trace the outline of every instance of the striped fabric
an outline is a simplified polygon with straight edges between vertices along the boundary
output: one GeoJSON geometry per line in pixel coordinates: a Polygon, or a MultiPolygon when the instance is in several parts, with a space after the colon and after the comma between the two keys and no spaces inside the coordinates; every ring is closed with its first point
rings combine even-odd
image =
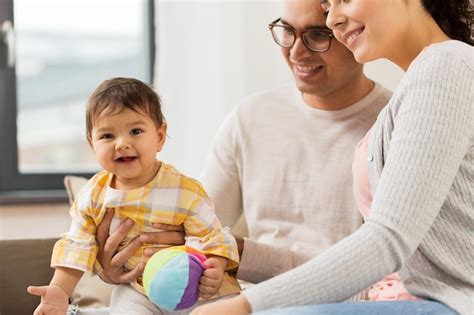
{"type": "MultiPolygon", "coordinates": [[[[199,182],[183,175],[170,165],[161,162],[161,167],[153,180],[145,186],[131,190],[119,190],[109,187],[114,174],[104,171],[100,172],[90,179],[79,194],[70,211],[72,222],[69,232],[62,235],[62,239],[57,242],[53,250],[51,267],[61,266],[96,273],[101,273],[102,269],[96,258],[98,247],[95,237],[97,227],[103,219],[107,208],[115,209],[115,221],[129,218],[136,223],[120,246],[119,251],[123,248],[142,232],[158,231],[152,227],[152,223],[163,223],[184,226],[186,235],[186,245],[194,248],[206,255],[214,255],[224,257],[229,260],[228,269],[233,269],[238,265],[239,259],[236,243],[228,228],[223,228],[215,215],[213,204],[199,182]]],[[[125,265],[126,269],[131,270],[139,263],[146,260],[144,253],[144,249],[158,245],[152,244],[143,244],[130,260],[125,265]]]]}

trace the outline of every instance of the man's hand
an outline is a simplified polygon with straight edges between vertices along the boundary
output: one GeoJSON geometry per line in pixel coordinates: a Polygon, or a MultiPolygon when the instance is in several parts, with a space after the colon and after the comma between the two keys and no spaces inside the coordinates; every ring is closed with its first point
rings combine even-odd
{"type": "Polygon", "coordinates": [[[34,312],[34,315],[65,315],[68,307],[68,294],[59,286],[52,284],[48,286],[29,286],[27,289],[28,293],[41,297],[41,302],[38,306],[34,312]]]}
{"type": "Polygon", "coordinates": [[[163,248],[147,248],[145,251],[145,256],[150,257],[155,253],[160,250],[167,247],[173,246],[184,245],[185,243],[185,238],[184,227],[181,225],[172,225],[161,223],[153,223],[152,225],[155,229],[163,231],[155,232],[145,232],[140,235],[140,240],[142,243],[157,244],[161,245],[163,248]]]}
{"type": "Polygon", "coordinates": [[[251,307],[244,295],[240,294],[241,295],[228,299],[226,299],[211,303],[200,306],[193,310],[190,315],[220,315],[224,314],[229,315],[248,315],[251,311],[251,307]]]}
{"type": "Polygon", "coordinates": [[[198,288],[199,294],[200,297],[206,299],[213,297],[217,293],[221,286],[223,281],[225,268],[227,264],[227,259],[220,257],[209,257],[204,263],[208,269],[204,270],[203,274],[200,280],[200,284],[198,288]]]}
{"type": "Polygon", "coordinates": [[[123,267],[127,260],[131,258],[141,245],[139,238],[137,238],[124,248],[122,251],[118,252],[119,245],[133,226],[134,222],[129,219],[122,221],[115,231],[114,230],[110,236],[109,233],[110,225],[114,216],[114,209],[108,209],[102,221],[98,226],[96,236],[99,248],[97,258],[103,268],[103,272],[99,274],[100,278],[106,282],[115,284],[124,283],[129,283],[135,280],[138,276],[142,274],[144,267],[144,263],[138,264],[133,270],[126,272],[124,271],[123,267]]]}
{"type": "MultiPolygon", "coordinates": [[[[130,283],[143,273],[145,263],[140,263],[131,271],[125,272],[123,268],[124,264],[130,259],[143,243],[147,243],[173,246],[175,245],[184,245],[184,228],[181,226],[177,226],[157,223],[152,225],[156,229],[166,231],[157,232],[143,233],[119,252],[117,252],[120,244],[134,225],[133,221],[129,219],[122,221],[118,227],[109,235],[110,225],[114,216],[114,209],[108,209],[103,220],[98,227],[97,232],[97,240],[99,248],[97,258],[103,268],[103,272],[99,274],[100,278],[105,282],[117,284],[122,283],[130,283]]],[[[145,250],[145,255],[149,257],[159,250],[150,248],[145,250]]]]}

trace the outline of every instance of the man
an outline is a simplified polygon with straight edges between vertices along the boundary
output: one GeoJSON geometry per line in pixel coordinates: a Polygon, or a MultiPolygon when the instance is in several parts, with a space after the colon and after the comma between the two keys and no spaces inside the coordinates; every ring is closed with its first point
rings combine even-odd
{"type": "MultiPolygon", "coordinates": [[[[355,61],[351,52],[334,39],[325,25],[325,18],[318,0],[284,0],[283,15],[269,26],[294,77],[294,83],[248,97],[231,113],[218,132],[213,148],[203,172],[202,181],[216,208],[217,215],[225,226],[232,226],[243,213],[248,226],[249,238],[239,239],[241,262],[237,274],[237,278],[255,283],[265,280],[302,264],[359,228],[362,220],[353,201],[351,167],[354,148],[372,125],[378,114],[390,97],[390,92],[369,80],[363,73],[363,66],[355,61]]],[[[139,241],[113,257],[119,241],[130,227],[123,223],[105,244],[106,231],[99,240],[105,250],[98,253],[105,269],[102,277],[112,282],[128,282],[141,272],[141,268],[124,274],[121,267],[139,241]]],[[[175,244],[183,243],[183,236],[177,227],[159,227],[176,230],[141,236],[141,241],[175,244]]]]}
{"type": "Polygon", "coordinates": [[[218,132],[213,148],[203,172],[202,182],[215,205],[217,214],[224,226],[232,226],[243,212],[248,228],[250,237],[237,242],[241,245],[241,262],[236,276],[240,279],[255,283],[265,280],[303,263],[359,228],[362,220],[353,200],[351,168],[354,148],[373,124],[378,113],[387,102],[391,93],[369,80],[363,73],[363,66],[356,62],[351,52],[332,37],[332,33],[325,27],[325,18],[318,0],[285,0],[281,18],[270,25],[274,39],[281,47],[282,53],[294,77],[294,83],[248,97],[231,113],[218,132]]]}

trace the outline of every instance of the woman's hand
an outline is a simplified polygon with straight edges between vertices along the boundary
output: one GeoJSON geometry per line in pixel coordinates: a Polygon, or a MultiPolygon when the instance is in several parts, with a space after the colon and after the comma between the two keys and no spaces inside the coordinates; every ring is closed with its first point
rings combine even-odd
{"type": "Polygon", "coordinates": [[[206,304],[198,307],[192,311],[190,315],[220,315],[224,314],[229,315],[248,315],[251,311],[251,307],[244,295],[240,293],[240,295],[232,298],[219,301],[212,303],[206,304]]]}
{"type": "MultiPolygon", "coordinates": [[[[118,227],[109,236],[109,231],[112,220],[114,216],[114,209],[108,209],[102,221],[98,227],[96,236],[99,248],[97,258],[103,268],[103,272],[99,274],[100,278],[106,282],[115,284],[132,282],[143,273],[145,263],[140,263],[131,271],[125,272],[123,267],[143,243],[154,243],[162,245],[180,245],[184,244],[184,230],[182,226],[175,226],[164,224],[153,224],[153,228],[164,230],[160,232],[144,233],[129,244],[122,250],[118,252],[119,246],[134,225],[133,221],[129,219],[122,221],[118,227]]],[[[149,257],[160,249],[149,249],[145,250],[145,255],[149,257]]]]}

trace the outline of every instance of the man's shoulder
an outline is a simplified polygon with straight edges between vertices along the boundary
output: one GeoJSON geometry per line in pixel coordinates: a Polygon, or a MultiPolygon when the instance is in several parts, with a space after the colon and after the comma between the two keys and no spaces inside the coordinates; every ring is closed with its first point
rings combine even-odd
{"type": "Polygon", "coordinates": [[[365,107],[364,111],[372,112],[377,115],[379,111],[387,105],[393,94],[392,91],[384,87],[376,81],[373,90],[360,102],[365,103],[366,109],[365,107]]]}
{"type": "Polygon", "coordinates": [[[250,109],[254,110],[261,107],[265,108],[271,106],[272,108],[276,104],[280,104],[285,105],[289,103],[294,102],[295,93],[298,93],[294,82],[289,82],[270,89],[268,89],[253,93],[244,98],[238,103],[237,108],[241,110],[245,110],[250,109]]]}
{"type": "Polygon", "coordinates": [[[385,104],[386,104],[388,100],[392,97],[393,93],[394,92],[386,88],[379,83],[375,82],[375,95],[374,102],[381,102],[385,104]]]}

